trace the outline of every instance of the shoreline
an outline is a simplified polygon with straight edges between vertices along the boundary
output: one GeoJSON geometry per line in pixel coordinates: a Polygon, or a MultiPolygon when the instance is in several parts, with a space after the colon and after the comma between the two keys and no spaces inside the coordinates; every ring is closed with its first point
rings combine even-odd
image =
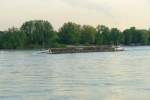
{"type": "Polygon", "coordinates": [[[59,54],[74,53],[81,53],[96,52],[111,52],[120,51],[124,51],[123,47],[122,49],[117,49],[117,46],[69,46],[65,48],[49,48],[48,52],[46,53],[51,54],[59,54]]]}
{"type": "Polygon", "coordinates": [[[108,45],[98,46],[94,45],[88,46],[80,46],[68,45],[68,46],[61,48],[52,48],[46,49],[48,48],[39,48],[35,49],[37,48],[31,49],[32,48],[22,49],[0,49],[0,51],[22,51],[26,50],[28,51],[32,50],[41,51],[41,53],[54,54],[59,54],[74,53],[82,53],[97,52],[111,52],[120,51],[124,51],[123,47],[122,49],[118,49],[117,51],[117,48],[116,50],[117,46],[108,45]]]}

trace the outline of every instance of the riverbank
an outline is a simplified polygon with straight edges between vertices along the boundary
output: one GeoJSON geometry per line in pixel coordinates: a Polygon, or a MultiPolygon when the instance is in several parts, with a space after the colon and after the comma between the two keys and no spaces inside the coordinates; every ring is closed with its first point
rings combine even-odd
{"type": "Polygon", "coordinates": [[[108,52],[119,51],[123,51],[123,49],[119,48],[121,49],[117,49],[117,46],[68,46],[65,48],[50,48],[48,52],[50,54],[56,54],[71,53],[80,53],[95,52],[108,52]]]}
{"type": "Polygon", "coordinates": [[[124,51],[124,50],[123,48],[119,46],[105,45],[97,46],[99,45],[94,45],[86,46],[82,45],[78,46],[72,45],[66,45],[65,47],[51,48],[36,48],[30,49],[32,48],[28,49],[0,49],[0,50],[4,51],[2,50],[7,51],[15,51],[17,50],[22,51],[26,50],[24,51],[33,50],[39,51],[39,53],[55,54],[59,54],[72,53],[81,53],[96,52],[111,52],[120,51],[124,51]]]}

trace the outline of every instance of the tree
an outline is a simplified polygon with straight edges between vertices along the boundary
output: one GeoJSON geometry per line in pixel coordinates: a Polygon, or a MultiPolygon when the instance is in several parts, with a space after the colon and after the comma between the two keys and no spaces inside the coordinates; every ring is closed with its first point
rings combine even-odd
{"type": "Polygon", "coordinates": [[[96,42],[96,43],[100,42],[100,44],[106,45],[110,45],[111,43],[110,32],[109,28],[103,25],[98,25],[97,29],[96,42]]]}
{"type": "Polygon", "coordinates": [[[133,40],[132,41],[133,37],[133,33],[135,29],[135,27],[132,27],[129,29],[124,30],[123,34],[124,36],[124,44],[126,45],[130,45],[131,44],[133,40]]]}
{"type": "Polygon", "coordinates": [[[111,43],[114,45],[119,45],[120,44],[122,39],[122,35],[120,31],[121,30],[119,30],[116,28],[112,28],[110,32],[111,43]]]}
{"type": "Polygon", "coordinates": [[[81,43],[84,44],[94,44],[95,43],[96,29],[93,27],[88,25],[84,25],[82,28],[81,33],[81,43]]]}
{"type": "Polygon", "coordinates": [[[35,44],[45,47],[50,44],[48,44],[49,42],[49,38],[53,38],[55,36],[54,31],[52,26],[48,21],[40,20],[31,20],[33,21],[28,21],[24,23],[21,27],[21,30],[25,33],[26,33],[28,38],[28,42],[29,46],[31,44],[35,44]]]}
{"type": "Polygon", "coordinates": [[[149,41],[149,34],[147,30],[138,30],[140,36],[139,41],[141,45],[148,45],[149,41]]]}
{"type": "Polygon", "coordinates": [[[150,44],[150,29],[147,31],[148,35],[148,44],[150,44]]]}
{"type": "Polygon", "coordinates": [[[14,30],[14,28],[10,29],[12,30],[6,31],[4,32],[1,39],[1,48],[6,49],[11,49],[24,48],[26,44],[26,34],[18,30],[14,30]]]}
{"type": "Polygon", "coordinates": [[[102,33],[101,29],[101,25],[98,25],[96,29],[97,32],[96,33],[95,43],[98,45],[103,45],[103,40],[104,42],[102,33]]]}
{"type": "Polygon", "coordinates": [[[4,41],[2,41],[4,33],[5,32],[0,31],[0,49],[2,49],[2,42],[4,41]]]}
{"type": "Polygon", "coordinates": [[[123,32],[124,34],[124,44],[129,45],[133,44],[136,45],[147,45],[149,41],[149,34],[147,30],[139,30],[134,27],[129,28],[131,29],[127,29],[123,32]]]}
{"type": "Polygon", "coordinates": [[[14,27],[10,28],[6,31],[0,31],[0,49],[13,49],[32,48],[40,48],[59,47],[64,47],[69,44],[74,45],[80,44],[87,45],[113,45],[117,45],[121,44],[126,45],[146,45],[150,44],[150,29],[148,30],[142,29],[137,29],[134,27],[132,27],[128,29],[125,29],[122,33],[119,29],[115,28],[110,29],[106,26],[102,25],[98,25],[97,28],[95,28],[89,25],[85,25],[81,26],[77,24],[72,22],[64,23],[64,25],[58,30],[60,31],[54,31],[53,27],[52,26],[48,21],[40,20],[32,20],[26,22],[22,25],[20,29],[18,29],[14,27]]]}
{"type": "Polygon", "coordinates": [[[77,24],[72,22],[67,22],[69,23],[66,23],[60,28],[59,33],[59,38],[61,43],[68,44],[78,44],[80,39],[80,34],[81,32],[80,25],[77,24]]]}

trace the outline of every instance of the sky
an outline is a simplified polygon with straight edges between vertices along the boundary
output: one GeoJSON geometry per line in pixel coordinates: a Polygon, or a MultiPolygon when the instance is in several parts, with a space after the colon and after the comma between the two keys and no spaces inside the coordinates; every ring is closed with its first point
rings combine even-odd
{"type": "Polygon", "coordinates": [[[118,27],[116,28],[123,29],[128,28],[134,26],[141,29],[146,28],[144,29],[149,29],[150,27],[150,0],[0,0],[0,30],[5,30],[10,27],[14,26],[19,28],[25,21],[34,20],[40,20],[38,19],[44,20],[48,20],[53,26],[55,30],[59,29],[63,24],[65,22],[71,21],[82,25],[86,24],[87,25],[91,25],[95,27],[99,24],[101,25],[105,25],[111,28],[118,27]]]}

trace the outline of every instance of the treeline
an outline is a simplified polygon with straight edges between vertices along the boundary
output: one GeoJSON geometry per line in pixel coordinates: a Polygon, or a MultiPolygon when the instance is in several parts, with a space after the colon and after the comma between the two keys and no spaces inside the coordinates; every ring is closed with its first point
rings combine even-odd
{"type": "Polygon", "coordinates": [[[54,30],[52,26],[48,21],[40,20],[31,20],[33,21],[28,21],[23,24],[20,29],[15,28],[11,28],[6,31],[0,31],[0,49],[17,49],[40,48],[59,47],[64,47],[67,45],[121,45],[119,44],[126,45],[150,45],[150,30],[143,30],[137,29],[134,27],[132,27],[123,31],[118,30],[120,29],[115,28],[111,28],[111,29],[106,26],[102,25],[98,25],[96,28],[92,26],[88,25],[84,25],[82,26],[78,24],[71,22],[66,23],[57,31],[54,30]]]}

